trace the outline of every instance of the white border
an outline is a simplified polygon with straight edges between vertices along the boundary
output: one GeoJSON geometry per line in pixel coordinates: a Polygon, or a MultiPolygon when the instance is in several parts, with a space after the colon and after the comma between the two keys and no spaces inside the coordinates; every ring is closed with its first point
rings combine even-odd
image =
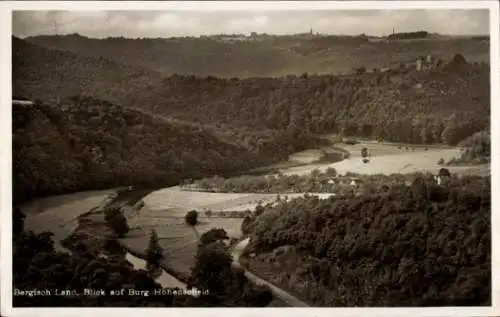
{"type": "MultiPolygon", "coordinates": [[[[182,314],[186,317],[195,316],[221,316],[221,309],[169,308],[161,309],[138,308],[12,308],[11,197],[12,193],[11,146],[11,24],[11,10],[66,10],[70,11],[85,10],[162,10],[207,11],[275,10],[376,9],[490,9],[491,107],[491,123],[496,122],[493,118],[500,118],[499,102],[500,98],[499,61],[499,7],[497,1],[314,1],[196,1],[184,2],[174,1],[170,2],[108,1],[24,1],[20,2],[6,1],[0,3],[0,81],[1,85],[0,96],[0,150],[1,164],[0,197],[2,216],[0,223],[1,227],[1,316],[105,316],[111,314],[122,316],[136,316],[140,315],[159,316],[182,314]]],[[[495,207],[499,205],[498,191],[500,182],[498,168],[500,149],[498,145],[499,127],[493,123],[491,128],[493,157],[491,166],[492,174],[492,228],[498,228],[492,231],[492,269],[493,273],[492,284],[492,307],[472,307],[462,308],[454,307],[420,308],[292,308],[284,310],[276,308],[258,309],[227,308],[222,311],[233,316],[250,316],[274,314],[302,317],[311,316],[413,316],[500,316],[500,250],[495,250],[494,246],[498,246],[500,237],[500,217],[495,207]]]]}

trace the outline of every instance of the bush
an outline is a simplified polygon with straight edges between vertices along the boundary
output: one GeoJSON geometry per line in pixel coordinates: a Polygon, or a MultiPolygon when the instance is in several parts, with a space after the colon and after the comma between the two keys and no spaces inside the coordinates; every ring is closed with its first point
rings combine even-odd
{"type": "Polygon", "coordinates": [[[188,212],[187,213],[185,216],[185,220],[187,224],[191,226],[195,226],[198,222],[198,213],[196,210],[192,210],[188,212]]]}
{"type": "Polygon", "coordinates": [[[224,229],[220,228],[213,228],[208,231],[202,234],[200,238],[200,245],[205,245],[222,240],[226,240],[229,239],[227,233],[224,229]]]}
{"type": "Polygon", "coordinates": [[[125,217],[121,208],[112,208],[105,211],[105,220],[107,224],[115,233],[119,238],[123,238],[129,231],[129,228],[126,217],[125,217]]]}
{"type": "Polygon", "coordinates": [[[438,161],[438,165],[444,165],[445,163],[445,162],[443,158],[442,158],[438,161]]]}

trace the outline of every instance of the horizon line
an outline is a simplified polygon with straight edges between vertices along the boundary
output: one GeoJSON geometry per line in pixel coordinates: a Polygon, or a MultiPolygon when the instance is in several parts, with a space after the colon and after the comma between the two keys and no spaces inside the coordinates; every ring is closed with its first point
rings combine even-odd
{"type": "MultiPolygon", "coordinates": [[[[221,36],[237,36],[237,35],[251,38],[253,32],[247,33],[216,33],[192,35],[176,35],[161,37],[153,37],[145,36],[139,37],[115,36],[97,37],[85,35],[77,32],[73,32],[69,33],[49,33],[25,36],[17,35],[12,32],[11,36],[21,39],[40,37],[50,37],[79,36],[90,39],[95,39],[99,40],[108,39],[165,39],[192,38],[201,38],[221,36]]],[[[431,32],[420,30],[412,31],[390,33],[386,35],[372,35],[364,33],[356,34],[328,33],[319,33],[319,32],[311,34],[309,32],[291,33],[282,33],[280,34],[276,33],[256,32],[258,36],[285,37],[305,35],[309,35],[311,37],[326,37],[330,36],[347,37],[358,37],[381,38],[387,38],[394,34],[403,34],[421,32],[427,32],[428,35],[434,35],[450,37],[491,37],[489,33],[484,34],[474,33],[448,34],[445,33],[431,32]]]]}

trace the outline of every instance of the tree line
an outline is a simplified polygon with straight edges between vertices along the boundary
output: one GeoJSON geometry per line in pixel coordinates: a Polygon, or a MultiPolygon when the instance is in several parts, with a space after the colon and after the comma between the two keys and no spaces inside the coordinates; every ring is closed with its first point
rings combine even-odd
{"type": "MultiPolygon", "coordinates": [[[[432,183],[434,175],[431,173],[387,174],[363,174],[348,172],[342,175],[338,174],[335,168],[330,167],[322,171],[316,169],[307,174],[299,175],[295,174],[287,175],[280,173],[273,175],[260,175],[258,176],[246,175],[235,177],[224,178],[220,176],[214,176],[196,180],[189,184],[184,183],[181,187],[185,190],[199,190],[211,192],[228,193],[277,193],[286,195],[288,193],[333,193],[339,195],[364,194],[372,194],[377,192],[384,191],[389,187],[394,186],[405,186],[406,182],[410,182],[419,177],[427,180],[432,183]],[[354,186],[352,183],[353,179],[358,181],[354,186]]],[[[450,179],[455,180],[461,179],[459,175],[450,175],[450,179]]]]}

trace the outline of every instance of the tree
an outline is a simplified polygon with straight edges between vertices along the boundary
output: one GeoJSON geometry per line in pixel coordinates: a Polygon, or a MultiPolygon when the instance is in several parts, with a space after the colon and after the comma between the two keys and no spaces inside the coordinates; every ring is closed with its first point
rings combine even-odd
{"type": "Polygon", "coordinates": [[[123,238],[129,231],[130,229],[128,225],[127,220],[122,211],[118,206],[117,208],[113,208],[105,210],[105,220],[108,225],[114,232],[119,238],[123,238]]]}
{"type": "Polygon", "coordinates": [[[158,266],[160,262],[163,258],[164,257],[163,252],[163,248],[160,246],[158,236],[156,230],[152,229],[150,233],[150,236],[148,246],[146,250],[146,257],[147,263],[154,266],[158,266]]]}
{"type": "Polygon", "coordinates": [[[414,199],[419,200],[427,200],[429,197],[429,191],[427,182],[421,177],[417,177],[411,184],[411,188],[414,199]]]}
{"type": "Polygon", "coordinates": [[[224,229],[220,228],[213,228],[201,235],[200,242],[201,245],[206,245],[215,242],[229,239],[227,233],[224,229]]]}
{"type": "Polygon", "coordinates": [[[326,176],[331,177],[335,177],[337,176],[337,172],[335,168],[332,167],[328,167],[325,172],[326,176]]]}
{"type": "Polygon", "coordinates": [[[365,147],[364,146],[361,150],[361,155],[364,159],[365,158],[368,156],[368,149],[365,147]]]}
{"type": "Polygon", "coordinates": [[[205,214],[207,217],[211,217],[213,213],[212,212],[211,210],[207,210],[206,209],[205,214]]]}
{"type": "Polygon", "coordinates": [[[187,213],[185,216],[185,220],[187,224],[191,226],[195,226],[198,222],[198,213],[196,210],[192,210],[188,212],[187,213]]]}
{"type": "Polygon", "coordinates": [[[366,72],[366,68],[363,66],[361,67],[360,67],[356,69],[356,73],[357,75],[361,75],[365,73],[366,72]]]}
{"type": "Polygon", "coordinates": [[[12,218],[13,224],[12,222],[13,230],[13,234],[16,235],[24,231],[24,221],[26,216],[21,211],[19,207],[14,207],[12,214],[12,218]]]}
{"type": "Polygon", "coordinates": [[[226,286],[231,272],[232,259],[228,249],[223,243],[218,242],[215,242],[204,245],[200,243],[196,256],[195,264],[192,270],[188,286],[194,286],[200,289],[210,290],[210,296],[218,296],[225,295],[226,286]]]}

